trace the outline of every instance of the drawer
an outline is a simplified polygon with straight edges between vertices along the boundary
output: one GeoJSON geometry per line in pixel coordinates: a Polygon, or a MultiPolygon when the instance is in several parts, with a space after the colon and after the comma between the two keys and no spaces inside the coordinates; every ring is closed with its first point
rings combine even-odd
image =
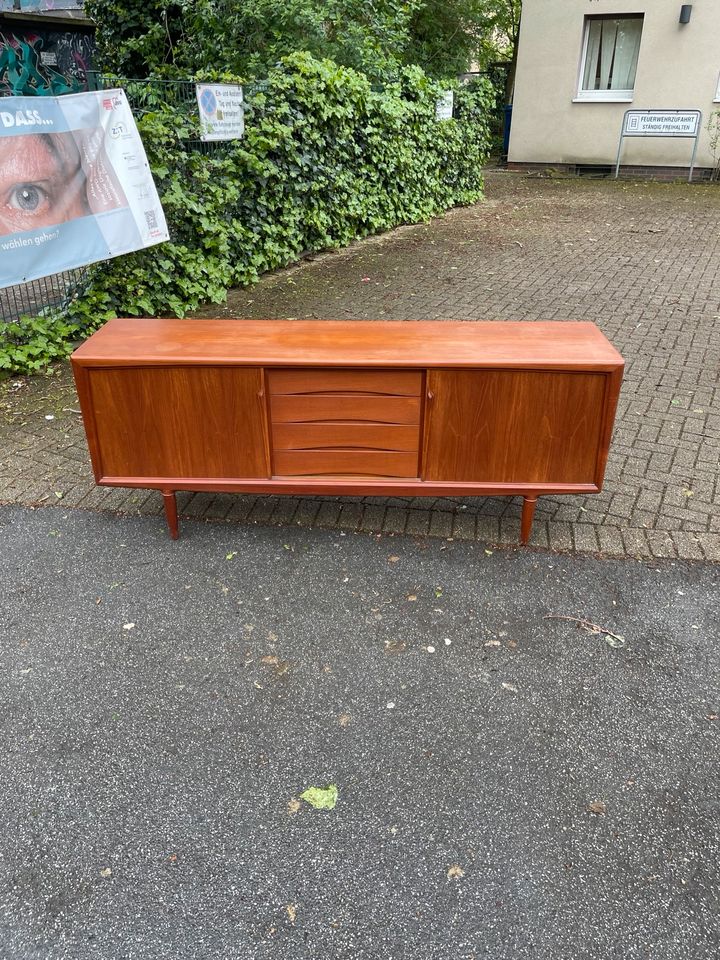
{"type": "Polygon", "coordinates": [[[420,397],[377,396],[361,394],[336,393],[311,395],[302,394],[294,395],[275,395],[270,397],[270,417],[274,425],[278,423],[351,420],[390,424],[420,424],[420,397]]]}
{"type": "Polygon", "coordinates": [[[411,453],[374,450],[295,450],[279,451],[275,450],[274,455],[274,476],[340,476],[344,475],[357,476],[417,478],[418,474],[418,456],[416,452],[411,453]]]}
{"type": "Polygon", "coordinates": [[[269,395],[296,394],[308,394],[334,392],[348,392],[374,394],[390,396],[406,396],[419,397],[422,389],[422,373],[418,371],[395,370],[307,369],[267,370],[267,381],[269,395]]]}
{"type": "Polygon", "coordinates": [[[344,448],[373,449],[391,451],[417,452],[419,448],[419,425],[386,424],[338,421],[336,422],[302,423],[274,423],[272,429],[272,446],[275,451],[344,448]]]}

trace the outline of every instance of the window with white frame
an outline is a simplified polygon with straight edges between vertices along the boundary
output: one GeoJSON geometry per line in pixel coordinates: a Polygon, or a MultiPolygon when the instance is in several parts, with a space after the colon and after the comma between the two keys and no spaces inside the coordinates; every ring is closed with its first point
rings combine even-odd
{"type": "Polygon", "coordinates": [[[578,99],[597,100],[632,100],[643,22],[643,14],[619,16],[598,16],[586,17],[578,99]]]}

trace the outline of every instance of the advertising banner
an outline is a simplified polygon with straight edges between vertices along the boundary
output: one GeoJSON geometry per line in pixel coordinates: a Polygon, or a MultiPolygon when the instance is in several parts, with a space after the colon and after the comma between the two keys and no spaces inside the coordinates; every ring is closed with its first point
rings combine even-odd
{"type": "Polygon", "coordinates": [[[242,138],[244,134],[244,119],[243,88],[237,85],[196,84],[196,93],[199,111],[202,141],[222,141],[242,138]]]}
{"type": "Polygon", "coordinates": [[[138,250],[169,239],[164,216],[142,144],[123,90],[107,90],[56,97],[6,97],[0,99],[0,287],[16,284],[138,250]]]}

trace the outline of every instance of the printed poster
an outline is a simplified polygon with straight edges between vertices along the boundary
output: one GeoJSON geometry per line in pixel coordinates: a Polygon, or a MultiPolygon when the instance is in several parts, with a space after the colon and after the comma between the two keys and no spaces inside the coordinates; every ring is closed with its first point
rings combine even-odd
{"type": "Polygon", "coordinates": [[[122,90],[105,90],[56,97],[0,97],[0,287],[21,283],[155,245],[168,239],[167,225],[143,147],[127,100],[122,90]]]}

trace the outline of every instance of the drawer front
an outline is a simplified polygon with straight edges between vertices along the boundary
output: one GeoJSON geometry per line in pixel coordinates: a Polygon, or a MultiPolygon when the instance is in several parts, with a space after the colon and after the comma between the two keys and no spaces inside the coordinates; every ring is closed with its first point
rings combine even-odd
{"type": "Polygon", "coordinates": [[[309,422],[358,421],[394,424],[419,424],[420,416],[420,398],[402,397],[372,396],[358,394],[337,393],[329,394],[270,396],[270,414],[272,423],[309,422]]]}
{"type": "Polygon", "coordinates": [[[375,450],[294,450],[292,451],[275,451],[274,458],[275,474],[279,476],[364,476],[368,477],[415,478],[418,474],[418,453],[403,453],[375,450]]]}
{"type": "Polygon", "coordinates": [[[274,423],[272,431],[273,447],[276,451],[317,449],[324,450],[344,448],[373,449],[391,451],[418,452],[418,427],[414,425],[363,423],[348,421],[326,423],[274,423]]]}
{"type": "Polygon", "coordinates": [[[269,395],[298,394],[309,394],[335,392],[347,392],[398,396],[419,397],[422,387],[422,375],[420,371],[391,370],[352,370],[315,369],[311,370],[271,370],[266,374],[269,395]]]}
{"type": "Polygon", "coordinates": [[[420,426],[422,403],[423,371],[342,369],[267,370],[273,476],[349,476],[387,478],[403,477],[416,478],[419,472],[420,426]]]}

